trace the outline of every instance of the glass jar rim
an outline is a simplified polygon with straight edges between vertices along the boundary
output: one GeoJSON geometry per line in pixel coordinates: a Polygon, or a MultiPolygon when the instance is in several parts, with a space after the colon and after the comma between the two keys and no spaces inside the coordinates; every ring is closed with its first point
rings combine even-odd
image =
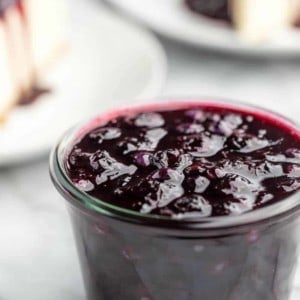
{"type": "Polygon", "coordinates": [[[155,108],[158,110],[166,110],[199,106],[220,107],[239,110],[243,109],[250,113],[268,118],[295,131],[300,136],[300,128],[298,124],[282,115],[267,109],[247,103],[208,97],[200,97],[186,98],[170,97],[166,99],[153,100],[150,102],[144,102],[127,107],[116,109],[110,111],[99,115],[70,129],[64,135],[53,150],[50,157],[50,174],[53,182],[60,193],[69,201],[80,209],[87,209],[90,213],[98,214],[125,222],[160,228],[204,231],[211,230],[222,230],[248,226],[255,224],[272,224],[279,220],[283,220],[292,215],[300,209],[300,191],[296,192],[287,198],[274,204],[239,215],[222,216],[214,217],[174,217],[146,214],[114,205],[94,197],[78,189],[70,180],[66,172],[64,164],[67,152],[76,141],[95,124],[99,125],[115,116],[136,112],[150,111],[155,108]],[[170,109],[170,103],[173,105],[170,109]]]}

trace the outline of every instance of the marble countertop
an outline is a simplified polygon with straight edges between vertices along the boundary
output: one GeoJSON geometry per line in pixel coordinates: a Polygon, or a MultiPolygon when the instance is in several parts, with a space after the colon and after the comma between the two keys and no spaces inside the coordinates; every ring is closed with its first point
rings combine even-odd
{"type": "MultiPolygon", "coordinates": [[[[0,170],[0,300],[78,300],[85,299],[74,243],[67,213],[64,206],[64,202],[51,184],[48,173],[48,159],[44,157],[36,161],[20,166],[0,170]]],[[[170,41],[160,38],[167,52],[169,63],[169,75],[162,96],[170,96],[211,95],[224,98],[235,99],[241,99],[262,105],[285,114],[295,119],[300,115],[300,96],[299,89],[300,67],[300,60],[285,61],[261,60],[257,61],[240,59],[234,57],[224,56],[188,48],[170,41]]],[[[295,285],[293,300],[300,299],[300,276],[298,276],[295,285]]]]}

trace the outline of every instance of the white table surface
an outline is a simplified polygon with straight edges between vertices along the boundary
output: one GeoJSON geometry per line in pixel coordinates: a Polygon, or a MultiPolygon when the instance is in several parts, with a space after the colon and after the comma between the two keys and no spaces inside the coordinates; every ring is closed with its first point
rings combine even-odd
{"type": "MultiPolygon", "coordinates": [[[[48,174],[48,159],[45,157],[25,165],[0,170],[0,300],[81,300],[85,299],[76,253],[68,217],[62,199],[51,184],[48,174]]],[[[206,95],[253,101],[286,114],[294,118],[300,117],[300,61],[258,61],[238,59],[187,48],[181,45],[162,39],[169,59],[169,76],[162,95],[206,95]]],[[[297,287],[292,300],[300,299],[297,287]]],[[[298,282],[300,292],[300,277],[298,282]]]]}

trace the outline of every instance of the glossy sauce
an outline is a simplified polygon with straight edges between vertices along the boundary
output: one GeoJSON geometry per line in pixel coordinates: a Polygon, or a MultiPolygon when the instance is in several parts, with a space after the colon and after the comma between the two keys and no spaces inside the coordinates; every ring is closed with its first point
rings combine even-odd
{"type": "Polygon", "coordinates": [[[92,129],[74,145],[65,163],[68,175],[74,184],[83,191],[95,197],[118,206],[145,213],[177,217],[203,217],[242,214],[283,200],[300,189],[300,143],[299,134],[274,118],[222,106],[199,106],[183,108],[168,111],[157,109],[153,111],[133,112],[114,117],[105,124],[92,129]]]}

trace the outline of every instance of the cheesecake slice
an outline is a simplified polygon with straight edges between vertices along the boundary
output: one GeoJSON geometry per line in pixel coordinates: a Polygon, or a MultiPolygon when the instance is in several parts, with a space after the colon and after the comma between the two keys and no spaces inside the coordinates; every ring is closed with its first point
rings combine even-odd
{"type": "Polygon", "coordinates": [[[230,3],[231,14],[234,25],[241,39],[247,42],[255,44],[274,38],[279,33],[287,30],[293,25],[294,17],[293,1],[289,0],[231,0],[230,3]]]}
{"type": "Polygon", "coordinates": [[[32,97],[32,93],[37,90],[37,86],[40,78],[44,75],[50,65],[54,64],[65,44],[66,39],[65,28],[65,12],[63,0],[0,0],[0,78],[1,82],[0,97],[0,121],[6,118],[10,109],[19,103],[26,102],[32,97]]]}
{"type": "Polygon", "coordinates": [[[32,56],[34,67],[38,75],[43,75],[43,73],[47,67],[52,65],[66,45],[66,41],[65,10],[64,0],[24,0],[24,8],[27,19],[27,25],[30,33],[32,56]]]}
{"type": "Polygon", "coordinates": [[[254,44],[258,44],[274,38],[278,34],[294,26],[294,25],[300,18],[300,0],[185,0],[185,2],[191,10],[211,18],[218,19],[231,23],[235,28],[239,37],[246,42],[254,44]]]}

